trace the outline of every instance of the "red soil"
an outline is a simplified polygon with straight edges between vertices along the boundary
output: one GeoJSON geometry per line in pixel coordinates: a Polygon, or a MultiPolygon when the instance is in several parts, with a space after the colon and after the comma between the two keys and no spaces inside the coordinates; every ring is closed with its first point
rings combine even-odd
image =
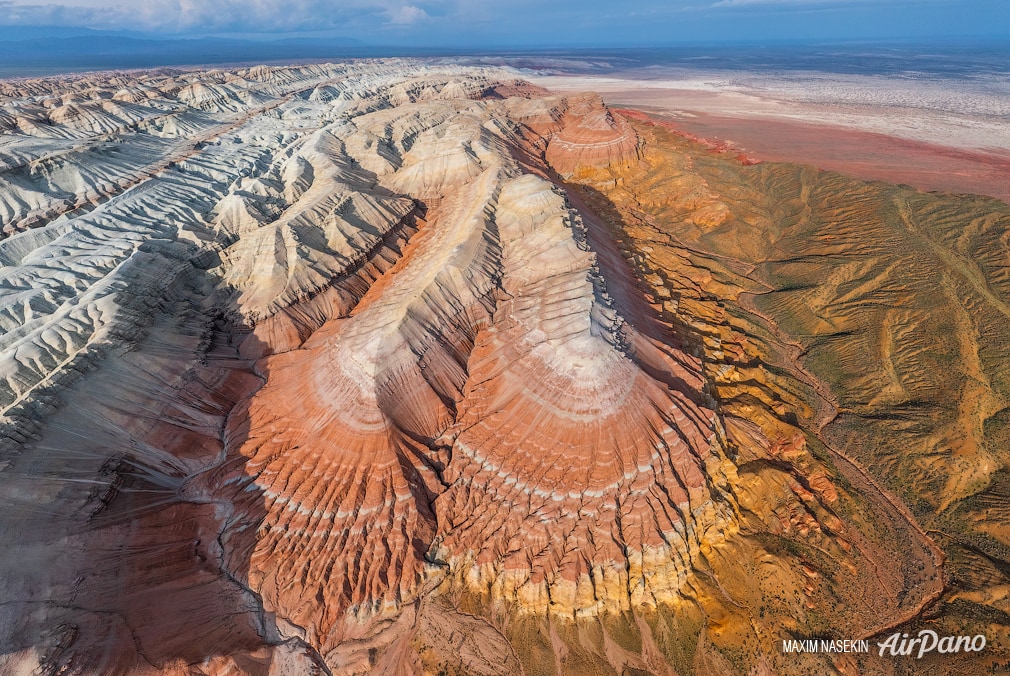
{"type": "MultiPolygon", "coordinates": [[[[664,126],[694,137],[717,150],[737,150],[743,157],[765,161],[781,161],[807,164],[869,180],[880,180],[898,184],[907,184],[923,190],[990,195],[1010,203],[1010,154],[995,149],[990,151],[961,149],[839,127],[790,121],[698,114],[694,117],[661,121],[664,126]]],[[[632,111],[621,111],[628,116],[641,117],[632,111]]],[[[660,123],[661,117],[649,115],[653,122],[660,123]]]]}

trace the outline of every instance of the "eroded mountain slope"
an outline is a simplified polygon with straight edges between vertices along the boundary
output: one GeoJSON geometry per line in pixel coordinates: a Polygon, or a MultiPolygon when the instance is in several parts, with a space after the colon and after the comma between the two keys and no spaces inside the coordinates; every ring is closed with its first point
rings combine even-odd
{"type": "MultiPolygon", "coordinates": [[[[779,365],[783,326],[726,319],[745,293],[764,290],[746,263],[701,273],[689,253],[678,252],[652,269],[622,255],[602,193],[570,193],[563,178],[605,176],[615,188],[627,174],[644,193],[657,142],[591,96],[555,97],[499,71],[384,62],[34,81],[4,85],[4,232],[0,245],[0,404],[3,408],[3,604],[0,608],[4,669],[52,673],[699,673],[855,670],[853,660],[779,654],[780,639],[836,632],[855,638],[904,622],[941,592],[940,555],[901,504],[808,424],[825,412],[814,377],[779,365]],[[698,299],[654,281],[687,278],[698,299]],[[727,370],[712,366],[715,354],[736,356],[727,370]]],[[[691,228],[725,222],[732,209],[688,177],[651,193],[692,203],[691,228]]]]}
{"type": "Polygon", "coordinates": [[[704,335],[706,370],[727,413],[767,406],[779,421],[792,421],[835,451],[856,461],[899,499],[946,555],[948,587],[941,600],[900,628],[912,635],[924,627],[945,634],[986,634],[987,655],[929,656],[922,662],[885,660],[863,664],[863,669],[913,673],[924,668],[947,674],[1003,668],[1007,622],[1004,594],[1007,551],[1004,514],[1008,399],[1007,316],[1010,206],[991,198],[923,192],[782,163],[751,164],[685,138],[669,125],[635,114],[648,151],[632,171],[582,172],[579,191],[617,230],[623,247],[671,321],[688,323],[704,335]]]}

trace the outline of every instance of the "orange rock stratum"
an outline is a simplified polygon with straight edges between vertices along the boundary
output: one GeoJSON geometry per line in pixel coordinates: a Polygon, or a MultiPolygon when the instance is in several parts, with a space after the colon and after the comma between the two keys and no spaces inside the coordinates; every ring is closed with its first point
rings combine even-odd
{"type": "MultiPolygon", "coordinates": [[[[792,311],[749,301],[771,289],[744,223],[765,228],[759,195],[790,189],[715,171],[766,172],[612,111],[594,94],[553,96],[506,71],[391,60],[335,65],[73,77],[1,83],[0,266],[0,672],[14,674],[313,674],[856,673],[889,668],[860,655],[781,655],[783,638],[865,638],[905,626],[949,591],[941,552],[885,473],[827,424],[840,406],[832,375],[804,365],[792,311]]],[[[938,501],[961,499],[988,470],[965,471],[938,501]]],[[[999,289],[976,281],[985,301],[1005,310],[999,289]]],[[[811,197],[803,183],[783,214],[811,197]]],[[[803,335],[831,332],[813,321],[803,335]]]]}

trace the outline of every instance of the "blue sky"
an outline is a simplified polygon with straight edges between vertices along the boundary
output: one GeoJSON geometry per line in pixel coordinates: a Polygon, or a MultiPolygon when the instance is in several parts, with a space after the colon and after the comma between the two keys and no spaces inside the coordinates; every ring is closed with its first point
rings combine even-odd
{"type": "MultiPolygon", "coordinates": [[[[562,0],[551,2],[544,0],[60,0],[0,0],[0,25],[52,25],[138,31],[166,35],[235,35],[244,37],[349,36],[366,43],[448,47],[489,46],[630,46],[685,42],[786,40],[871,40],[899,38],[1010,38],[1010,0],[562,0]]],[[[0,27],[0,38],[15,38],[17,30],[0,27]]]]}

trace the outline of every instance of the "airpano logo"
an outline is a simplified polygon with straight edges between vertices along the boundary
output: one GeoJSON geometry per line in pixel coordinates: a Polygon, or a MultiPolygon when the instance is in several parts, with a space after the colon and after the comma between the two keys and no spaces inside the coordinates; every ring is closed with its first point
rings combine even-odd
{"type": "Polygon", "coordinates": [[[965,636],[949,636],[939,637],[935,631],[925,629],[918,632],[916,637],[910,639],[908,634],[895,633],[890,636],[882,643],[877,643],[879,650],[879,656],[883,657],[886,654],[892,656],[905,656],[914,654],[916,659],[920,659],[925,655],[935,650],[938,654],[945,654],[979,652],[985,648],[987,641],[985,635],[965,636]]]}

